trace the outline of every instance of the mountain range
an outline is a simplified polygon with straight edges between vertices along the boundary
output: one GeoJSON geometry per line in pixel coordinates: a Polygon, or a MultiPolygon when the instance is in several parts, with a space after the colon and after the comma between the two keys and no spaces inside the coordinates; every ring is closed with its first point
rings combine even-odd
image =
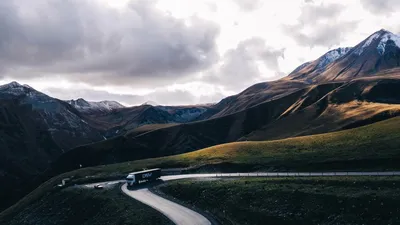
{"type": "Polygon", "coordinates": [[[2,149],[0,149],[0,182],[8,184],[0,186],[0,193],[11,193],[6,190],[13,189],[14,196],[2,194],[0,198],[5,200],[2,206],[7,206],[50,176],[78,168],[188,152],[227,142],[255,140],[270,140],[329,132],[357,127],[396,116],[400,114],[400,37],[386,30],[379,30],[355,46],[335,49],[331,50],[314,61],[304,63],[295,69],[286,77],[275,81],[258,83],[237,94],[226,98],[215,104],[191,106],[162,106],[150,103],[132,107],[126,107],[115,101],[92,102],[81,99],[64,101],[53,98],[37,91],[27,85],[22,85],[15,82],[0,86],[0,138],[2,149]]]}

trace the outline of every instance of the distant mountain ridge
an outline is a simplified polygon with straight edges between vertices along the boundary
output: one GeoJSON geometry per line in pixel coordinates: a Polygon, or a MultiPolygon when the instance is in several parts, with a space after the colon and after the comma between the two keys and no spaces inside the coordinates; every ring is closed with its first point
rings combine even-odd
{"type": "Polygon", "coordinates": [[[73,106],[75,108],[82,113],[88,114],[88,113],[109,112],[113,110],[118,109],[125,108],[125,106],[116,101],[109,101],[105,100],[99,102],[87,101],[81,98],[80,98],[76,100],[66,100],[66,102],[73,106]]]}

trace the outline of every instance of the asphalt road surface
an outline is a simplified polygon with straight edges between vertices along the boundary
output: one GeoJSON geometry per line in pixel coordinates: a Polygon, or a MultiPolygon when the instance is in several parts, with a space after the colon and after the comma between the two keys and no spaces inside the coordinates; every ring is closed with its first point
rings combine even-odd
{"type": "MultiPolygon", "coordinates": [[[[178,225],[211,225],[211,222],[207,218],[196,212],[178,204],[163,198],[149,191],[148,187],[137,188],[133,190],[129,190],[126,183],[122,187],[122,191],[131,197],[157,210],[162,213],[178,225]]],[[[392,172],[299,172],[301,173],[293,172],[276,172],[242,173],[225,173],[203,174],[191,174],[173,175],[163,176],[159,179],[165,182],[173,180],[196,178],[211,178],[248,177],[292,177],[335,176],[400,176],[400,171],[394,171],[392,172]]],[[[113,181],[98,183],[95,184],[100,184],[105,186],[110,185],[114,185],[120,182],[125,182],[120,180],[121,181],[113,181]]],[[[86,187],[94,187],[94,184],[87,184],[86,187]]]]}
{"type": "Polygon", "coordinates": [[[176,175],[162,176],[160,179],[164,181],[176,180],[180,179],[199,178],[204,178],[217,177],[221,178],[238,177],[308,177],[319,176],[317,177],[324,176],[400,176],[400,171],[388,171],[386,172],[262,172],[254,173],[256,172],[248,173],[225,173],[203,174],[186,174],[176,175]]]}
{"type": "Polygon", "coordinates": [[[149,188],[145,188],[133,190],[128,190],[127,185],[128,184],[124,184],[121,189],[125,193],[131,197],[157,210],[162,213],[175,223],[175,224],[180,225],[211,225],[211,222],[206,218],[200,214],[194,211],[154,194],[147,189],[149,188]]]}

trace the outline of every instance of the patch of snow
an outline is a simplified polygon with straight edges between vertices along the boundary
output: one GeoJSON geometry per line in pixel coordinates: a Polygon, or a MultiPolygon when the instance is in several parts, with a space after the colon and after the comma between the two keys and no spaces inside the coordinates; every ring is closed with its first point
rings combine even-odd
{"type": "Polygon", "coordinates": [[[91,110],[104,111],[110,111],[115,109],[124,108],[125,106],[115,101],[106,101],[94,102],[90,102],[80,98],[80,99],[75,100],[71,100],[65,101],[74,107],[78,110],[82,112],[86,112],[91,110]]]}
{"type": "Polygon", "coordinates": [[[318,65],[316,67],[319,69],[323,69],[329,64],[338,59],[349,52],[352,48],[348,47],[344,48],[340,48],[332,50],[328,52],[322,56],[318,59],[319,61],[318,65]]]}
{"type": "Polygon", "coordinates": [[[27,85],[22,85],[14,81],[8,84],[2,85],[0,87],[0,95],[2,95],[2,97],[8,98],[12,98],[15,96],[21,97],[21,103],[31,104],[34,108],[53,110],[57,110],[57,107],[53,107],[57,101],[56,99],[50,97],[45,94],[38,91],[27,85]]]}
{"type": "Polygon", "coordinates": [[[160,105],[153,101],[148,101],[142,104],[143,105],[157,106],[158,106],[160,105]]]}
{"type": "Polygon", "coordinates": [[[400,36],[398,36],[392,33],[388,32],[382,36],[380,41],[377,47],[378,52],[381,56],[382,55],[384,54],[386,45],[389,40],[392,40],[399,49],[400,47],[400,36]]]}
{"type": "Polygon", "coordinates": [[[380,32],[377,32],[375,33],[368,38],[364,43],[362,47],[358,48],[354,53],[358,55],[361,55],[364,51],[364,49],[370,45],[375,39],[379,38],[381,34],[380,32]]]}

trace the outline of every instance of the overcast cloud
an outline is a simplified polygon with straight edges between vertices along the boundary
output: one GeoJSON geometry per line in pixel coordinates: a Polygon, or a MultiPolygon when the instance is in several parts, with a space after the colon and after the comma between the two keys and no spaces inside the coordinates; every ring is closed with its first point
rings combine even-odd
{"type": "Polygon", "coordinates": [[[282,0],[278,1],[256,0],[198,0],[194,1],[180,0],[0,0],[0,84],[15,80],[21,83],[26,83],[41,91],[62,99],[83,98],[90,100],[117,100],[129,105],[152,101],[162,104],[188,104],[216,102],[229,95],[237,93],[257,82],[273,80],[284,76],[301,64],[316,58],[333,48],[356,45],[372,33],[383,28],[400,33],[400,2],[396,0],[282,0]]]}
{"type": "Polygon", "coordinates": [[[394,12],[398,11],[400,7],[400,1],[396,0],[361,0],[361,2],[364,8],[371,12],[375,14],[382,15],[389,15],[394,12]]]}
{"type": "Polygon", "coordinates": [[[250,11],[252,11],[262,6],[263,1],[261,0],[233,0],[240,8],[241,10],[249,12],[250,11]]]}
{"type": "Polygon", "coordinates": [[[334,3],[332,4],[324,4],[305,4],[301,9],[301,13],[296,24],[292,25],[282,25],[284,33],[293,38],[299,45],[312,47],[319,46],[331,48],[332,46],[339,45],[344,39],[348,33],[353,31],[357,26],[358,21],[340,21],[340,14],[344,9],[343,5],[334,3]]]}
{"type": "Polygon", "coordinates": [[[219,29],[218,24],[195,17],[185,20],[179,20],[155,8],[155,1],[144,0],[132,1],[123,12],[102,6],[94,1],[86,0],[11,0],[0,2],[0,64],[3,69],[16,69],[12,75],[20,77],[48,74],[66,74],[70,79],[84,81],[95,84],[110,83],[120,84],[131,82],[138,85],[148,82],[167,83],[171,79],[178,79],[192,72],[204,69],[215,63],[218,58],[215,48],[215,39],[218,35],[219,29]],[[26,68],[34,73],[29,73],[26,68]]]}
{"type": "Polygon", "coordinates": [[[222,93],[218,92],[212,95],[203,95],[197,96],[186,90],[174,90],[160,89],[145,95],[117,94],[104,91],[89,89],[78,88],[76,89],[52,88],[48,88],[41,91],[53,97],[63,100],[68,100],[81,98],[85,95],[85,99],[90,99],[90,101],[117,100],[122,104],[127,106],[134,105],[140,105],[144,103],[149,101],[154,102],[158,104],[165,105],[179,105],[192,104],[213,103],[217,102],[225,96],[222,93]]]}
{"type": "Polygon", "coordinates": [[[280,58],[284,58],[284,49],[275,49],[272,47],[267,45],[262,38],[250,38],[252,39],[245,40],[239,43],[237,47],[228,51],[222,58],[220,64],[215,66],[215,68],[208,73],[204,78],[207,81],[216,84],[224,85],[231,90],[239,90],[239,89],[255,83],[259,79],[262,74],[261,68],[265,67],[273,71],[280,72],[278,60],[280,58]]]}

